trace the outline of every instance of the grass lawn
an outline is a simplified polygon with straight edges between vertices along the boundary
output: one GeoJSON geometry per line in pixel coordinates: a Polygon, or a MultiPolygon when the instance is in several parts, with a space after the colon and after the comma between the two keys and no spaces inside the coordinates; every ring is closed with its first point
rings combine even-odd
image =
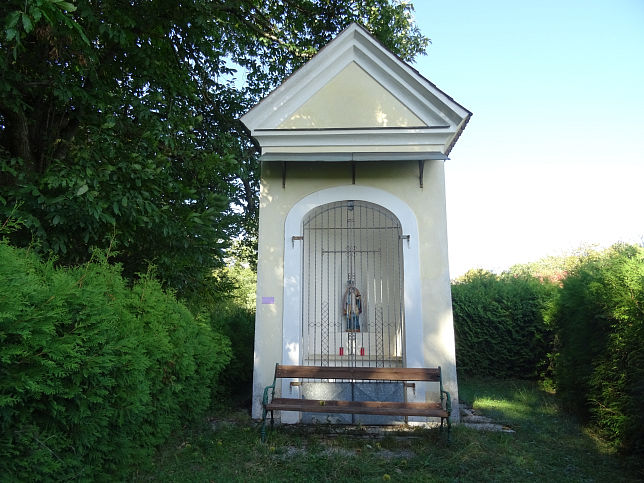
{"type": "Polygon", "coordinates": [[[604,444],[558,409],[555,397],[529,382],[464,379],[459,381],[462,400],[471,405],[480,413],[512,428],[516,433],[494,433],[454,426],[451,445],[447,445],[444,435],[436,429],[399,431],[384,435],[371,435],[357,427],[350,435],[323,425],[319,428],[281,427],[269,434],[267,445],[260,443],[258,427],[245,412],[225,412],[183,431],[158,452],[150,467],[138,471],[134,481],[218,482],[223,481],[485,481],[558,481],[591,482],[640,481],[644,479],[641,462],[618,457],[604,444]]]}

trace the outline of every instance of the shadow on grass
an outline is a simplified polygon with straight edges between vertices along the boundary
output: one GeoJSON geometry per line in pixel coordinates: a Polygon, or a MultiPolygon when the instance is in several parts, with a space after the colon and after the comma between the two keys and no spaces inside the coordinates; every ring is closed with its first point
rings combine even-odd
{"type": "Polygon", "coordinates": [[[565,413],[560,409],[555,395],[546,391],[539,383],[530,381],[503,381],[481,378],[461,378],[459,382],[461,399],[495,421],[509,426],[516,431],[508,445],[507,459],[519,469],[523,468],[528,475],[537,475],[541,478],[550,478],[556,481],[640,481],[644,475],[642,464],[638,459],[621,457],[607,444],[589,430],[583,428],[574,416],[565,413]]]}
{"type": "Polygon", "coordinates": [[[247,412],[227,412],[180,433],[160,451],[151,466],[138,469],[134,481],[345,481],[512,481],[636,481],[635,462],[621,459],[582,430],[575,421],[559,412],[554,396],[543,391],[535,384],[521,381],[460,380],[460,396],[481,412],[516,430],[514,434],[478,431],[457,425],[453,428],[452,445],[447,445],[443,434],[436,429],[419,429],[370,435],[360,427],[349,433],[323,425],[316,427],[282,427],[270,433],[267,444],[259,442],[259,425],[250,419],[247,412]]]}

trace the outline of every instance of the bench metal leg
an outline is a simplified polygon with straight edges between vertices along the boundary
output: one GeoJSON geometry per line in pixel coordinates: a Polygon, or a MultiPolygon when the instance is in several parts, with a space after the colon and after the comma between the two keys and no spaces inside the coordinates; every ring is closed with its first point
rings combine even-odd
{"type": "Polygon", "coordinates": [[[266,442],[266,418],[267,412],[264,408],[263,411],[262,421],[261,432],[261,442],[264,443],[266,442]]]}
{"type": "MultiPolygon", "coordinates": [[[[263,411],[262,421],[261,432],[261,439],[262,443],[266,443],[266,424],[267,414],[268,412],[265,408],[263,411]]],[[[271,432],[274,428],[274,413],[272,409],[271,412],[270,410],[271,416],[270,420],[271,432]]]]}
{"type": "Polygon", "coordinates": [[[449,417],[447,418],[441,418],[440,432],[442,433],[444,428],[444,424],[446,420],[447,422],[447,441],[449,445],[451,441],[451,422],[449,417]]]}

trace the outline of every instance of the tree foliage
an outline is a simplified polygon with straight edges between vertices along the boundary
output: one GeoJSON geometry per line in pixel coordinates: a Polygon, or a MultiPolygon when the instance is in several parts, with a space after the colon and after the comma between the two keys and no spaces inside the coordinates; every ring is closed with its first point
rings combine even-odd
{"type": "Polygon", "coordinates": [[[229,398],[227,402],[249,402],[252,392],[252,384],[254,357],[256,286],[257,275],[255,269],[250,266],[249,259],[253,258],[247,249],[240,242],[233,243],[233,249],[238,255],[227,259],[227,265],[215,272],[215,277],[221,285],[228,284],[227,288],[208,309],[208,318],[213,330],[224,335],[231,341],[232,357],[230,362],[221,374],[220,380],[229,398]]]}
{"type": "Polygon", "coordinates": [[[581,260],[589,256],[600,254],[600,250],[594,245],[588,244],[583,245],[576,249],[560,255],[547,256],[536,261],[512,266],[508,271],[511,274],[520,276],[525,275],[533,277],[543,281],[548,281],[560,285],[567,275],[573,271],[577,267],[581,260]]]}
{"type": "Polygon", "coordinates": [[[221,264],[222,250],[233,235],[244,235],[250,240],[255,233],[258,183],[257,148],[237,118],[352,21],[362,22],[387,46],[407,61],[425,50],[428,41],[413,23],[412,7],[403,2],[384,0],[196,0],[180,4],[169,0],[139,2],[76,0],[5,0],[0,8],[0,140],[0,218],[17,205],[25,228],[10,235],[13,243],[25,246],[36,240],[38,250],[55,253],[61,263],[72,264],[88,260],[91,246],[106,247],[115,236],[125,276],[131,277],[153,261],[162,279],[181,294],[203,293],[203,282],[212,269],[221,264]]]}

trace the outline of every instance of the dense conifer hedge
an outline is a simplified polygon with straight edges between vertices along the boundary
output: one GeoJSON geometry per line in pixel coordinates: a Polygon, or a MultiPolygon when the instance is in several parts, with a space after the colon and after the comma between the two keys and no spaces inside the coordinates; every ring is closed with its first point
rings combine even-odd
{"type": "Polygon", "coordinates": [[[502,378],[507,377],[530,378],[544,375],[551,378],[560,400],[567,409],[599,428],[605,437],[624,452],[644,454],[644,312],[644,248],[632,245],[616,245],[605,251],[588,251],[560,259],[544,274],[542,264],[513,267],[512,271],[498,275],[483,271],[471,271],[452,285],[453,309],[455,326],[457,366],[461,373],[502,378]]]}
{"type": "Polygon", "coordinates": [[[120,479],[128,472],[128,465],[141,462],[183,422],[203,413],[210,403],[218,375],[230,358],[229,340],[195,318],[151,277],[145,276],[131,288],[127,287],[118,270],[104,260],[70,269],[60,269],[28,252],[0,243],[0,480],[67,480],[120,479]]]}
{"type": "Polygon", "coordinates": [[[552,320],[556,333],[554,368],[554,381],[561,400],[571,410],[600,427],[608,438],[626,452],[644,453],[644,331],[644,248],[630,245],[616,245],[608,251],[586,255],[565,279],[552,313],[552,320]]]}
{"type": "Polygon", "coordinates": [[[477,270],[469,272],[452,285],[453,310],[455,329],[457,366],[460,372],[469,375],[479,375],[503,378],[536,378],[545,367],[548,353],[551,349],[552,333],[544,321],[544,313],[556,287],[548,282],[542,282],[528,275],[515,275],[507,273],[496,275],[488,271],[477,270]]]}

